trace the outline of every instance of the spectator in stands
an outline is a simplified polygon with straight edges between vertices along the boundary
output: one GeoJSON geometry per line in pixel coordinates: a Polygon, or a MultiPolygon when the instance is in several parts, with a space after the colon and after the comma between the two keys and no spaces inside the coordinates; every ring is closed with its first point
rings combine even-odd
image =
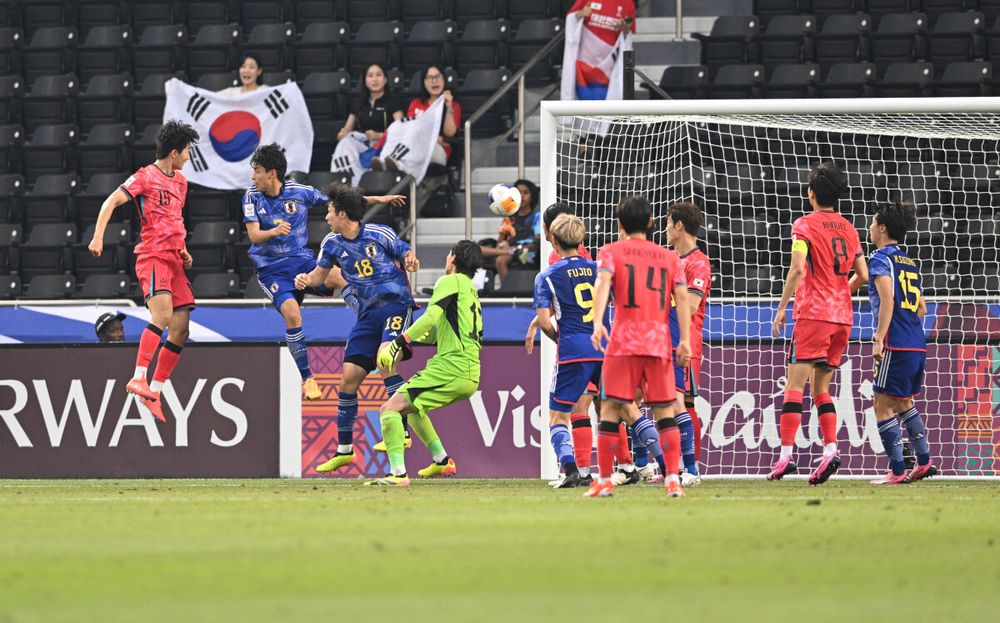
{"type": "Polygon", "coordinates": [[[584,27],[597,34],[609,44],[613,46],[618,37],[618,32],[635,32],[636,7],[634,0],[603,0],[599,2],[593,2],[589,0],[577,0],[569,10],[569,14],[584,20],[584,27]]]}
{"type": "Polygon", "coordinates": [[[240,85],[226,88],[218,92],[222,95],[229,97],[250,93],[261,87],[263,83],[263,69],[261,64],[259,58],[249,53],[242,56],[238,70],[240,85]]]}
{"type": "MultiPolygon", "coordinates": [[[[452,146],[447,144],[445,139],[456,136],[461,122],[461,106],[453,97],[451,91],[445,89],[445,76],[440,67],[431,65],[422,72],[422,91],[421,96],[411,101],[406,116],[410,118],[417,117],[435,103],[439,97],[444,97],[444,106],[443,119],[438,140],[431,158],[430,163],[445,165],[452,152],[452,146]]],[[[373,158],[371,164],[372,170],[399,170],[398,164],[390,158],[373,158]]]]}
{"type": "Polygon", "coordinates": [[[494,247],[491,241],[481,244],[484,257],[495,258],[495,268],[502,283],[512,266],[525,266],[537,270],[539,266],[539,254],[542,218],[538,209],[539,189],[532,181],[520,179],[513,184],[521,193],[520,209],[513,216],[503,218],[498,233],[498,238],[494,247]]]}
{"type": "Polygon", "coordinates": [[[96,335],[101,343],[119,343],[125,341],[123,322],[127,315],[120,312],[114,313],[109,312],[101,315],[96,321],[94,326],[96,335]]]}
{"type": "Polygon", "coordinates": [[[384,68],[378,64],[372,64],[367,67],[361,93],[352,100],[350,115],[337,135],[338,143],[332,159],[331,170],[337,171],[350,168],[350,164],[356,156],[361,169],[370,168],[373,155],[377,154],[387,128],[392,122],[403,118],[402,104],[396,96],[388,93],[388,79],[384,68]]]}

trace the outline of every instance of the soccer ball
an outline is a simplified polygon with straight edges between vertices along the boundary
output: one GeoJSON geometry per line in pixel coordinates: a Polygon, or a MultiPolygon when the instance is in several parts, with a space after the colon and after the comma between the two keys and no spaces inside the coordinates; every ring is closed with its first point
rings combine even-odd
{"type": "Polygon", "coordinates": [[[503,217],[513,216],[519,209],[521,198],[520,191],[516,188],[503,183],[495,185],[489,192],[490,204],[490,210],[497,215],[503,217]]]}

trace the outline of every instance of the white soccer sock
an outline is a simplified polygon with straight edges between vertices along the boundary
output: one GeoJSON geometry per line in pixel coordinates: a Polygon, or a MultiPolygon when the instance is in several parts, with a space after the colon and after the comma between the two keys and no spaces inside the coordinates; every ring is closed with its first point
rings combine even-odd
{"type": "Polygon", "coordinates": [[[782,445],[780,452],[779,460],[783,460],[791,458],[793,450],[793,446],[786,446],[782,445]]]}
{"type": "Polygon", "coordinates": [[[134,374],[132,378],[135,379],[145,379],[146,377],[147,368],[143,366],[136,366],[134,374]]]}
{"type": "Polygon", "coordinates": [[[163,382],[154,380],[150,383],[150,387],[151,391],[157,393],[161,392],[163,386],[163,382]]]}
{"type": "Polygon", "coordinates": [[[392,468],[391,472],[393,476],[401,476],[406,474],[406,467],[402,465],[392,468]]]}
{"type": "Polygon", "coordinates": [[[441,452],[441,453],[433,455],[432,456],[432,460],[437,463],[439,463],[447,458],[448,456],[446,452],[441,452]]]}
{"type": "Polygon", "coordinates": [[[581,476],[581,477],[585,477],[589,475],[590,473],[590,466],[582,467],[578,466],[578,470],[581,476]]]}
{"type": "Polygon", "coordinates": [[[348,454],[353,452],[353,447],[351,444],[343,445],[342,444],[337,446],[337,452],[341,454],[348,454]]]}
{"type": "Polygon", "coordinates": [[[829,443],[824,446],[824,452],[823,456],[826,457],[833,455],[837,450],[837,443],[829,443]]]}

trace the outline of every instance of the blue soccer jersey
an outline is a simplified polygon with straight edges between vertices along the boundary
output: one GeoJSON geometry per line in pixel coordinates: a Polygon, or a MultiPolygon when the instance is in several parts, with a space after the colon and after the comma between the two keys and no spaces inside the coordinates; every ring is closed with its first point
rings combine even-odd
{"type": "Polygon", "coordinates": [[[869,259],[869,294],[872,310],[876,324],[881,303],[875,283],[876,276],[885,276],[890,278],[894,288],[893,313],[886,339],[886,348],[893,350],[927,350],[921,319],[918,315],[919,304],[922,294],[920,273],[916,262],[896,245],[888,245],[875,251],[869,259]]]}
{"type": "Polygon", "coordinates": [[[558,325],[558,360],[560,364],[569,362],[603,360],[603,354],[594,348],[591,341],[594,317],[593,307],[594,285],[598,264],[579,256],[572,256],[561,260],[549,266],[536,277],[534,289],[534,309],[553,308],[558,325]]]}
{"type": "Polygon", "coordinates": [[[262,243],[255,243],[250,247],[249,254],[255,265],[259,269],[289,258],[312,258],[312,252],[307,248],[308,238],[308,209],[326,206],[328,199],[326,195],[314,188],[286,180],[277,196],[271,197],[251,186],[243,196],[243,206],[244,222],[258,222],[262,230],[272,229],[282,222],[288,222],[291,227],[290,234],[271,238],[262,243]]]}
{"type": "Polygon", "coordinates": [[[399,238],[391,228],[380,225],[362,223],[356,239],[348,239],[340,234],[330,234],[323,241],[316,265],[327,269],[338,266],[358,303],[358,315],[362,315],[369,309],[391,303],[401,303],[409,307],[414,306],[407,275],[402,266],[403,257],[410,250],[410,246],[399,238]]]}

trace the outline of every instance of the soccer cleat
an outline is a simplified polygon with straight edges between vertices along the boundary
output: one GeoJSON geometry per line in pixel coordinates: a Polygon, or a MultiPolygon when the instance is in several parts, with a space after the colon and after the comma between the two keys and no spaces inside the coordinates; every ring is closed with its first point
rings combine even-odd
{"type": "Polygon", "coordinates": [[[920,480],[938,475],[939,471],[937,467],[932,464],[934,463],[929,463],[925,465],[918,465],[911,470],[908,475],[911,482],[915,482],[920,480]]]}
{"type": "Polygon", "coordinates": [[[680,482],[683,487],[688,487],[697,486],[702,483],[702,479],[700,475],[694,475],[689,472],[685,471],[680,474],[680,482]]]}
{"type": "Polygon", "coordinates": [[[787,475],[796,473],[797,469],[796,465],[792,462],[790,457],[785,459],[780,459],[772,465],[772,469],[767,476],[767,480],[771,481],[780,479],[787,475]]]}
{"type": "Polygon", "coordinates": [[[332,458],[316,467],[316,471],[322,473],[332,472],[333,471],[349,465],[355,460],[355,453],[352,451],[351,453],[345,454],[338,453],[332,458]]]}
{"type": "Polygon", "coordinates": [[[617,471],[611,475],[611,482],[615,485],[625,486],[626,485],[631,485],[637,483],[642,479],[637,468],[630,471],[617,471]]]}
{"type": "Polygon", "coordinates": [[[583,497],[613,497],[614,493],[614,485],[610,479],[607,481],[601,484],[598,479],[593,481],[587,491],[583,495],[583,497]]]}
{"type": "MultiPolygon", "coordinates": [[[[384,440],[380,440],[372,449],[378,452],[386,452],[387,448],[384,440]]],[[[404,449],[411,449],[413,441],[411,437],[408,432],[404,438],[404,449]]]]}
{"type": "Polygon", "coordinates": [[[446,462],[442,463],[434,462],[426,468],[419,470],[418,475],[422,478],[447,477],[454,476],[457,472],[457,467],[454,460],[449,457],[446,462]]]}
{"type": "Polygon", "coordinates": [[[551,486],[556,489],[573,488],[580,486],[582,479],[581,475],[576,471],[569,474],[564,474],[562,478],[554,482],[551,486]]]}
{"type": "Polygon", "coordinates": [[[166,422],[166,419],[162,411],[161,402],[159,399],[159,394],[156,394],[157,398],[151,400],[146,398],[141,398],[143,404],[151,413],[156,419],[162,422],[166,422]]]}
{"type": "Polygon", "coordinates": [[[131,393],[135,394],[147,400],[158,400],[158,394],[153,392],[150,388],[146,379],[144,378],[133,378],[126,384],[126,390],[131,393]]]}
{"type": "Polygon", "coordinates": [[[644,467],[636,469],[642,481],[647,482],[656,474],[655,467],[651,464],[644,467]]]}
{"type": "Polygon", "coordinates": [[[595,481],[592,475],[588,473],[587,475],[581,477],[580,482],[578,486],[584,487],[588,487],[595,481]]]}
{"type": "Polygon", "coordinates": [[[395,476],[391,474],[387,474],[385,477],[372,480],[364,483],[364,486],[378,487],[399,486],[410,486],[410,481],[407,475],[395,476]]]}
{"type": "Polygon", "coordinates": [[[819,485],[825,483],[839,468],[841,461],[839,451],[835,451],[834,453],[828,456],[823,456],[817,467],[809,477],[808,481],[810,485],[819,485]]]}
{"type": "Polygon", "coordinates": [[[883,477],[876,479],[870,481],[870,484],[876,485],[895,484],[909,484],[911,481],[906,472],[899,475],[894,474],[890,469],[883,477]]]}
{"type": "Polygon", "coordinates": [[[317,383],[313,377],[308,377],[302,384],[302,388],[303,394],[306,399],[311,401],[318,400],[322,395],[317,383]]]}
{"type": "Polygon", "coordinates": [[[665,480],[663,474],[655,474],[647,480],[647,484],[660,485],[664,484],[665,480]]]}
{"type": "Polygon", "coordinates": [[[665,488],[666,496],[669,498],[681,498],[686,496],[686,495],[680,483],[677,479],[672,479],[667,482],[665,488]]]}

